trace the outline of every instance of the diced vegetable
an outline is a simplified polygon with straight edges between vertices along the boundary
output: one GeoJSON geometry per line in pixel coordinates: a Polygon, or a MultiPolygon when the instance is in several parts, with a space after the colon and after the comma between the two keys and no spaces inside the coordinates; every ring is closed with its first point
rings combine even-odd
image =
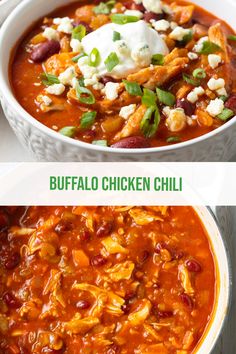
{"type": "Polygon", "coordinates": [[[60,82],[57,76],[44,72],[41,76],[42,82],[45,86],[49,86],[55,84],[59,84],[60,82]]]}
{"type": "Polygon", "coordinates": [[[77,39],[81,41],[86,34],[86,27],[84,25],[80,25],[76,27],[75,27],[72,32],[72,37],[73,39],[77,39]]]}
{"type": "Polygon", "coordinates": [[[91,143],[94,145],[103,146],[107,146],[107,141],[105,140],[95,140],[91,143]]]}
{"type": "Polygon", "coordinates": [[[206,55],[216,53],[214,52],[218,52],[222,51],[221,47],[214,43],[209,41],[205,41],[204,43],[203,41],[202,48],[198,53],[206,55]]]}
{"type": "Polygon", "coordinates": [[[130,15],[120,14],[115,14],[111,15],[111,21],[114,23],[122,25],[125,24],[139,21],[140,20],[139,17],[134,16],[130,15]]]}
{"type": "Polygon", "coordinates": [[[85,53],[80,53],[80,54],[72,58],[73,63],[74,62],[78,62],[79,59],[85,56],[87,56],[87,54],[85,53]]]}
{"type": "Polygon", "coordinates": [[[86,87],[80,86],[79,82],[78,82],[75,89],[76,89],[76,95],[79,101],[86,104],[94,104],[95,102],[95,98],[92,92],[88,89],[86,87]]]}
{"type": "Polygon", "coordinates": [[[141,130],[144,136],[149,138],[153,136],[154,136],[157,131],[160,121],[160,114],[158,108],[152,106],[147,109],[141,122],[140,127],[141,130]]]}
{"type": "Polygon", "coordinates": [[[133,96],[142,96],[143,93],[140,85],[135,82],[130,82],[126,80],[122,81],[124,82],[125,88],[128,93],[133,96]]]}
{"type": "Polygon", "coordinates": [[[152,56],[151,63],[154,65],[163,65],[164,63],[164,55],[162,54],[155,54],[152,56]]]}
{"type": "Polygon", "coordinates": [[[157,105],[156,104],[157,98],[157,96],[152,90],[148,89],[145,88],[143,91],[142,104],[143,104],[148,107],[153,106],[157,105]]]}
{"type": "Polygon", "coordinates": [[[178,136],[170,136],[172,137],[168,137],[166,141],[168,142],[166,143],[170,143],[179,142],[181,141],[181,138],[178,136]]]}
{"type": "Polygon", "coordinates": [[[205,70],[201,68],[198,68],[194,70],[193,73],[193,77],[198,79],[202,79],[206,78],[206,74],[205,70]]]}
{"type": "Polygon", "coordinates": [[[115,4],[115,0],[111,0],[107,2],[106,3],[102,2],[99,3],[99,5],[93,8],[93,12],[98,15],[99,14],[103,14],[108,15],[111,11],[115,4]]]}
{"type": "Polygon", "coordinates": [[[198,79],[196,79],[189,75],[185,73],[184,72],[182,76],[184,80],[185,81],[189,84],[193,86],[200,86],[200,80],[198,79]]]}
{"type": "Polygon", "coordinates": [[[113,41],[116,41],[121,39],[121,36],[119,32],[115,31],[113,33],[113,41]]]}
{"type": "Polygon", "coordinates": [[[173,106],[175,104],[176,100],[175,96],[171,93],[160,89],[161,88],[157,88],[156,91],[158,100],[165,105],[169,106],[173,106]]]}
{"type": "Polygon", "coordinates": [[[106,59],[105,62],[106,67],[108,72],[111,72],[119,63],[119,59],[116,53],[115,52],[111,52],[106,59]]]}
{"type": "Polygon", "coordinates": [[[94,124],[97,113],[96,111],[89,111],[91,112],[87,112],[82,115],[80,123],[80,128],[84,129],[87,128],[91,127],[94,124]]]}
{"type": "Polygon", "coordinates": [[[73,126],[66,126],[68,127],[63,127],[63,128],[59,130],[59,133],[68,137],[74,137],[77,131],[77,127],[73,126]]]}
{"type": "Polygon", "coordinates": [[[234,112],[230,109],[226,108],[224,108],[223,112],[216,117],[219,119],[225,121],[234,116],[234,112]]]}
{"type": "Polygon", "coordinates": [[[96,67],[97,66],[100,64],[101,58],[100,54],[97,48],[93,48],[93,49],[90,54],[89,57],[89,65],[92,66],[96,67]]]}
{"type": "Polygon", "coordinates": [[[229,35],[228,38],[229,40],[236,41],[236,35],[229,35]]]}

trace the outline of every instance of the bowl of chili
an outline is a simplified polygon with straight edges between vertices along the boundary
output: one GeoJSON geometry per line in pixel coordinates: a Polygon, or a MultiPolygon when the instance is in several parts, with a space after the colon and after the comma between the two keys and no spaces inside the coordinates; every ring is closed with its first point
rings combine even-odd
{"type": "Polygon", "coordinates": [[[235,69],[235,40],[233,15],[236,6],[233,1],[227,0],[227,6],[221,2],[216,5],[214,1],[187,3],[163,3],[161,10],[150,1],[144,0],[143,4],[110,2],[98,4],[72,1],[66,7],[62,8],[68,1],[40,1],[26,0],[9,16],[1,31],[1,44],[0,71],[2,79],[0,84],[2,106],[9,121],[20,140],[41,161],[97,161],[102,160],[117,161],[121,160],[154,161],[221,161],[229,159],[235,150],[235,125],[236,97],[234,93],[235,69]],[[204,5],[204,10],[197,5],[204,5]]]}
{"type": "Polygon", "coordinates": [[[204,207],[36,207],[1,207],[0,265],[3,276],[0,292],[0,349],[6,354],[10,354],[22,351],[38,353],[49,352],[75,354],[90,352],[107,354],[114,353],[140,354],[153,353],[203,354],[211,352],[221,331],[228,311],[231,285],[229,265],[229,259],[220,230],[211,212],[204,207]]]}

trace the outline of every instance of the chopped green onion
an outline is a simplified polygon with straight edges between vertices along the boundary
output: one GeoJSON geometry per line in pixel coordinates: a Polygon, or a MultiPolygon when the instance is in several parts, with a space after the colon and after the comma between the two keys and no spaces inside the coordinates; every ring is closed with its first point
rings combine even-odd
{"type": "Polygon", "coordinates": [[[103,2],[99,3],[99,5],[93,8],[93,12],[96,14],[103,14],[107,15],[110,14],[111,11],[115,4],[115,0],[111,0],[105,3],[103,2]]]}
{"type": "Polygon", "coordinates": [[[99,52],[97,48],[93,48],[93,49],[90,54],[89,57],[89,65],[94,67],[98,66],[101,60],[101,57],[99,52]]]}
{"type": "Polygon", "coordinates": [[[163,65],[164,63],[164,55],[160,54],[154,54],[151,59],[151,63],[154,65],[163,65]]]}
{"type": "Polygon", "coordinates": [[[85,26],[81,25],[79,25],[73,29],[72,33],[72,37],[73,39],[77,39],[81,41],[86,34],[86,30],[85,26]]]}
{"type": "Polygon", "coordinates": [[[96,111],[89,111],[91,112],[87,112],[82,115],[80,123],[80,128],[85,129],[91,127],[95,121],[95,120],[97,113],[96,111]]]}
{"type": "Polygon", "coordinates": [[[113,14],[111,17],[111,21],[114,23],[122,25],[125,24],[133,22],[136,22],[140,20],[140,18],[136,16],[121,14],[113,14]]]}
{"type": "Polygon", "coordinates": [[[193,86],[198,86],[200,85],[200,81],[197,79],[192,78],[191,76],[185,73],[181,76],[183,76],[184,81],[188,82],[187,83],[192,85],[193,86]]]}
{"type": "Polygon", "coordinates": [[[221,114],[220,114],[216,117],[221,120],[225,121],[234,116],[234,112],[231,110],[227,108],[224,108],[224,109],[221,114]]]}
{"type": "Polygon", "coordinates": [[[66,126],[59,130],[59,133],[65,136],[70,137],[74,137],[74,135],[75,135],[77,131],[77,127],[73,126],[66,126]]]}
{"type": "Polygon", "coordinates": [[[84,81],[84,77],[80,77],[82,78],[78,78],[78,82],[80,86],[84,87],[85,86],[84,81]]]}
{"type": "Polygon", "coordinates": [[[188,34],[185,35],[181,41],[178,42],[180,43],[177,43],[181,46],[184,46],[192,40],[193,36],[193,31],[190,30],[188,34]]]}
{"type": "Polygon", "coordinates": [[[49,86],[55,84],[59,84],[60,82],[57,76],[50,74],[49,74],[45,72],[41,76],[42,82],[45,86],[49,86]]]}
{"type": "Polygon", "coordinates": [[[198,68],[194,70],[193,73],[193,77],[198,79],[202,79],[206,78],[206,74],[205,70],[201,68],[198,68]]]}
{"type": "Polygon", "coordinates": [[[158,128],[160,121],[160,114],[158,109],[157,106],[148,107],[144,115],[140,124],[140,128],[144,136],[148,138],[152,137],[156,132],[158,128]]]}
{"type": "Polygon", "coordinates": [[[173,106],[175,104],[176,100],[175,96],[171,93],[160,89],[161,88],[156,88],[156,91],[158,99],[160,102],[167,106],[173,106]]]}
{"type": "Polygon", "coordinates": [[[228,98],[228,96],[223,95],[218,98],[220,99],[224,102],[226,102],[226,101],[228,98]]]}
{"type": "Polygon", "coordinates": [[[157,96],[152,90],[148,89],[145,88],[143,91],[142,104],[143,104],[147,107],[156,106],[157,96]]]}
{"type": "Polygon", "coordinates": [[[182,139],[178,136],[170,136],[172,137],[168,137],[166,140],[167,143],[180,142],[181,140],[182,139]]]}
{"type": "Polygon", "coordinates": [[[79,59],[88,55],[85,53],[80,53],[80,54],[72,58],[73,63],[74,62],[78,62],[79,59]]]}
{"type": "Polygon", "coordinates": [[[106,57],[105,64],[108,71],[109,72],[111,72],[114,68],[116,66],[119,64],[119,59],[116,53],[115,52],[111,52],[107,58],[106,57]]]}
{"type": "Polygon", "coordinates": [[[88,89],[82,86],[80,86],[79,82],[78,82],[75,88],[76,90],[76,95],[80,102],[87,104],[94,104],[95,102],[95,98],[92,92],[88,89]]]}
{"type": "Polygon", "coordinates": [[[91,143],[94,145],[105,146],[109,146],[107,144],[107,140],[95,140],[91,143]]]}
{"type": "Polygon", "coordinates": [[[236,41],[236,35],[229,35],[228,38],[228,40],[236,41]]]}
{"type": "Polygon", "coordinates": [[[121,36],[119,32],[115,31],[113,33],[113,41],[116,41],[121,39],[121,36]]]}
{"type": "Polygon", "coordinates": [[[135,82],[130,82],[126,80],[123,80],[125,87],[126,90],[130,95],[135,96],[142,96],[142,90],[139,84],[135,82]]]}
{"type": "Polygon", "coordinates": [[[212,54],[216,52],[222,51],[221,47],[214,43],[209,41],[205,41],[204,43],[203,41],[202,48],[198,53],[208,55],[208,54],[212,54]]]}

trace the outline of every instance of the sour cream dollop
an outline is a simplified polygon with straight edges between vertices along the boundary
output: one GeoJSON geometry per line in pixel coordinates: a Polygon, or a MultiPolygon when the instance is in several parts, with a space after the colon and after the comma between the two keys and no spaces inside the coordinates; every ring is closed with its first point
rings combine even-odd
{"type": "Polygon", "coordinates": [[[97,67],[97,72],[100,77],[107,75],[119,79],[125,78],[130,74],[135,73],[143,67],[149,66],[151,62],[151,57],[155,54],[160,54],[167,55],[169,52],[167,45],[158,33],[153,29],[144,21],[141,20],[134,23],[130,23],[123,25],[113,23],[107,24],[87,35],[82,40],[82,45],[85,53],[89,55],[94,48],[97,48],[100,54],[101,58],[100,64],[97,67]],[[111,72],[108,72],[104,62],[111,52],[115,52],[119,59],[119,64],[115,66],[111,72]],[[113,41],[113,35],[114,31],[120,33],[120,40],[113,41]]]}

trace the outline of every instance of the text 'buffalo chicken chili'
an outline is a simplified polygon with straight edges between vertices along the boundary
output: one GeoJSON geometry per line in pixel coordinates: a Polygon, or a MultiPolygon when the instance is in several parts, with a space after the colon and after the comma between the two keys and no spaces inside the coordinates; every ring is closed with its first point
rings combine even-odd
{"type": "Polygon", "coordinates": [[[29,33],[17,49],[10,68],[12,84],[17,98],[23,107],[40,122],[66,136],[101,146],[111,146],[115,148],[141,148],[162,146],[188,140],[212,131],[234,116],[236,112],[235,70],[236,66],[236,37],[227,25],[202,9],[190,3],[150,0],[117,1],[111,0],[105,2],[94,1],[72,4],[57,11],[40,21],[29,33]]]}
{"type": "Polygon", "coordinates": [[[194,210],[190,207],[50,207],[9,208],[1,208],[0,262],[0,353],[9,354],[48,353],[63,354],[193,354],[203,336],[211,319],[216,295],[216,271],[210,244],[205,230],[194,210]]]}

